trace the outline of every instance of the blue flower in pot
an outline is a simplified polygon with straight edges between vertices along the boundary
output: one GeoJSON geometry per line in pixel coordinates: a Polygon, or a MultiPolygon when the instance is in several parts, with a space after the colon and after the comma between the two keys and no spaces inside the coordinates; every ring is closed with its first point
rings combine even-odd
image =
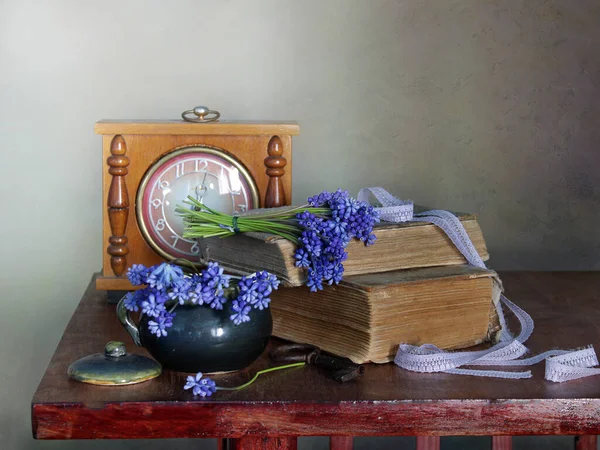
{"type": "Polygon", "coordinates": [[[165,263],[150,267],[135,264],[129,269],[127,275],[132,284],[143,288],[126,294],[116,307],[119,319],[136,344],[145,347],[154,358],[165,368],[183,372],[200,372],[209,373],[239,370],[248,366],[259,357],[266,347],[272,331],[272,319],[269,307],[271,291],[278,289],[279,281],[275,276],[264,271],[236,279],[237,283],[232,283],[232,276],[223,273],[223,268],[212,261],[203,271],[187,275],[177,264],[165,263]],[[130,312],[140,312],[140,320],[137,326],[131,317],[130,312]]]}

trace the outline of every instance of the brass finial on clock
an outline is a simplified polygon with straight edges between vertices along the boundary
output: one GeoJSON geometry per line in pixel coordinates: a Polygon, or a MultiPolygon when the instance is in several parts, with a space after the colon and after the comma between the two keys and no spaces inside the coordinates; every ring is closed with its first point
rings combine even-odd
{"type": "Polygon", "coordinates": [[[220,114],[217,110],[212,110],[205,106],[197,106],[191,110],[187,110],[182,113],[182,118],[186,121],[190,122],[203,123],[216,121],[220,118],[220,114]],[[191,114],[197,117],[190,117],[191,114]]]}

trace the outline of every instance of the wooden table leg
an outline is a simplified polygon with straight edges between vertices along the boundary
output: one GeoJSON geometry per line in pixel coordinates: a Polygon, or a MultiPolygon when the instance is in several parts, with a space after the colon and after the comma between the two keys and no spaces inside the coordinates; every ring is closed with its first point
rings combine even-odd
{"type": "Polygon", "coordinates": [[[597,436],[593,435],[584,435],[575,437],[575,450],[597,450],[597,436]]]}
{"type": "Polygon", "coordinates": [[[416,450],[440,450],[440,436],[416,436],[416,450]]]}
{"type": "Polygon", "coordinates": [[[297,450],[297,437],[277,437],[271,438],[263,437],[247,436],[243,438],[222,440],[221,446],[219,450],[293,450],[297,450]],[[226,443],[222,441],[227,441],[226,443]]]}
{"type": "Polygon", "coordinates": [[[353,450],[353,436],[330,436],[330,450],[353,450]]]}
{"type": "Polygon", "coordinates": [[[512,450],[512,436],[492,436],[492,450],[512,450]]]}

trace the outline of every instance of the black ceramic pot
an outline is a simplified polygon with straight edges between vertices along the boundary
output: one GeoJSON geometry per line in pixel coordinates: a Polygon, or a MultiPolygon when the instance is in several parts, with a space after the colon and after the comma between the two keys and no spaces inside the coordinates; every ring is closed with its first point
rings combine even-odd
{"type": "Polygon", "coordinates": [[[231,309],[231,302],[226,303],[223,310],[215,310],[207,306],[177,306],[172,327],[167,329],[167,336],[158,337],[150,333],[147,323],[151,318],[143,317],[138,326],[132,321],[121,300],[117,307],[118,317],[136,344],[145,347],[149,352],[164,368],[184,372],[199,372],[208,373],[234,371],[247,367],[259,357],[265,349],[272,331],[272,318],[270,309],[251,311],[251,321],[236,325],[228,318],[234,313],[231,309]]]}

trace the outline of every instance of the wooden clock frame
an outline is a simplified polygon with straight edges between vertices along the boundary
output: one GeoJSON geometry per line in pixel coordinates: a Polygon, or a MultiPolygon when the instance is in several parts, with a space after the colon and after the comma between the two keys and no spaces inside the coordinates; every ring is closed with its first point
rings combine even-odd
{"type": "Polygon", "coordinates": [[[292,122],[272,122],[266,123],[230,122],[191,123],[183,121],[100,121],[95,124],[95,132],[102,135],[104,168],[103,173],[103,196],[107,207],[103,212],[103,242],[108,244],[103,255],[102,274],[96,278],[96,288],[104,290],[129,290],[133,288],[126,276],[126,270],[133,264],[153,265],[165,260],[146,241],[140,230],[135,205],[138,190],[143,177],[152,165],[165,155],[182,147],[203,146],[221,149],[242,163],[254,179],[258,192],[261,207],[274,207],[288,205],[291,200],[292,179],[291,174],[292,152],[292,136],[299,134],[299,126],[292,122]]]}

